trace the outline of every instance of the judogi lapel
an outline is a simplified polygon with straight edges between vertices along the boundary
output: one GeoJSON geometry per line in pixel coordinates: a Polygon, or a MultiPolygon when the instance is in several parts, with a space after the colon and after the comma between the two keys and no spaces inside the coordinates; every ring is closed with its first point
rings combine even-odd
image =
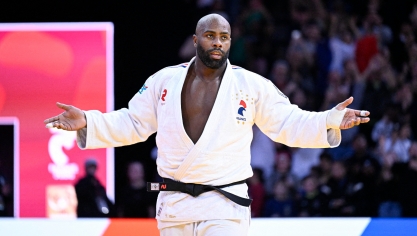
{"type": "Polygon", "coordinates": [[[188,154],[184,159],[182,163],[178,168],[174,175],[174,180],[181,181],[190,165],[200,156],[202,151],[206,148],[213,139],[215,130],[214,128],[216,123],[221,122],[221,113],[225,107],[225,102],[227,95],[227,90],[232,80],[232,76],[234,76],[231,70],[231,66],[228,60],[226,70],[223,76],[217,96],[209,117],[202,134],[196,144],[194,144],[187,134],[184,128],[182,117],[181,97],[181,93],[183,86],[188,70],[194,59],[188,64],[188,65],[181,75],[181,79],[178,84],[175,90],[175,115],[176,123],[180,132],[180,136],[189,149],[190,150],[188,154]]]}

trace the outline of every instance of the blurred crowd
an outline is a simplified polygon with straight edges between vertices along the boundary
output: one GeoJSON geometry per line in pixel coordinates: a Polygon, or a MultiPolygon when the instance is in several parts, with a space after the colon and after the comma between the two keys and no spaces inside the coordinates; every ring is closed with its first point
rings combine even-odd
{"type": "MultiPolygon", "coordinates": [[[[336,216],[417,217],[417,101],[417,3],[413,1],[369,0],[287,0],[283,1],[251,0],[198,0],[196,7],[198,14],[219,13],[230,21],[232,29],[232,45],[229,58],[231,63],[255,72],[271,80],[293,103],[306,110],[319,111],[330,109],[350,96],[355,97],[351,108],[370,111],[371,122],[347,131],[342,131],[342,142],[340,147],[331,149],[307,149],[291,148],[281,144],[274,143],[255,126],[251,153],[254,176],[248,180],[250,196],[254,199],[251,209],[253,217],[336,216]]],[[[178,55],[188,61],[195,53],[187,38],[178,55]]]]}

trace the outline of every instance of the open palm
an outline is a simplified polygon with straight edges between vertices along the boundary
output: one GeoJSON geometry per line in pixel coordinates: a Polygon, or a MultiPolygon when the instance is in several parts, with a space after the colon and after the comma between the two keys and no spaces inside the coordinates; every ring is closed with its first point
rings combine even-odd
{"type": "Polygon", "coordinates": [[[48,125],[46,126],[51,128],[53,127],[69,131],[76,131],[85,127],[86,127],[87,122],[83,111],[78,108],[73,106],[60,103],[55,104],[60,108],[66,111],[57,116],[46,119],[44,123],[48,125]]]}
{"type": "Polygon", "coordinates": [[[342,110],[346,108],[347,108],[346,112],[341,123],[339,128],[342,129],[348,129],[361,124],[362,123],[366,123],[370,121],[369,117],[370,113],[369,111],[362,111],[362,115],[360,110],[356,110],[348,108],[346,107],[349,105],[353,102],[353,97],[350,97],[343,102],[338,104],[336,107],[337,110],[342,110]]]}

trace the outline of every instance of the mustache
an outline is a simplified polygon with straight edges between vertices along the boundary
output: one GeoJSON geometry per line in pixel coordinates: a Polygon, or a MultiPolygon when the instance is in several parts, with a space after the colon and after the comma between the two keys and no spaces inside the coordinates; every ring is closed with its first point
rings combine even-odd
{"type": "Polygon", "coordinates": [[[209,49],[211,50],[207,50],[207,53],[216,52],[218,52],[221,53],[224,57],[225,53],[223,50],[219,49],[209,49]]]}

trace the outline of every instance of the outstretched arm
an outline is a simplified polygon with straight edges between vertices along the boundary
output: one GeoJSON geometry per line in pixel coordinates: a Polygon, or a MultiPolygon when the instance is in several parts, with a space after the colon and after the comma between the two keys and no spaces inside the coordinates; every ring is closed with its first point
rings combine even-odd
{"type": "Polygon", "coordinates": [[[104,113],[97,110],[82,110],[74,106],[57,103],[58,107],[65,111],[58,115],[45,120],[46,128],[56,128],[64,130],[77,132],[77,144],[82,149],[88,149],[114,147],[123,146],[145,141],[149,136],[156,132],[158,126],[157,117],[157,108],[159,99],[161,95],[162,86],[161,83],[172,77],[172,73],[176,73],[177,68],[167,68],[166,70],[162,70],[147,79],[144,86],[133,97],[130,101],[128,108],[122,108],[118,110],[110,111],[104,113]]]}
{"type": "Polygon", "coordinates": [[[339,128],[342,129],[348,129],[361,124],[366,123],[370,121],[369,117],[370,113],[369,111],[361,111],[348,108],[346,107],[349,105],[353,102],[353,97],[351,97],[338,104],[335,108],[336,109],[340,111],[346,109],[346,111],[343,118],[339,128]]]}
{"type": "Polygon", "coordinates": [[[360,124],[369,122],[369,112],[356,110],[347,108],[353,101],[353,97],[346,100],[330,110],[318,112],[305,111],[292,104],[269,80],[261,89],[266,92],[259,93],[259,97],[256,106],[255,122],[261,130],[263,132],[274,141],[293,147],[312,148],[320,148],[335,147],[339,145],[341,141],[341,129],[348,129],[360,124]]]}
{"type": "Polygon", "coordinates": [[[45,123],[47,128],[56,128],[65,130],[70,131],[77,131],[85,127],[86,127],[87,123],[84,112],[78,108],[73,106],[64,104],[57,102],[56,105],[60,108],[64,110],[64,112],[57,116],[46,119],[44,122],[45,123]]]}

